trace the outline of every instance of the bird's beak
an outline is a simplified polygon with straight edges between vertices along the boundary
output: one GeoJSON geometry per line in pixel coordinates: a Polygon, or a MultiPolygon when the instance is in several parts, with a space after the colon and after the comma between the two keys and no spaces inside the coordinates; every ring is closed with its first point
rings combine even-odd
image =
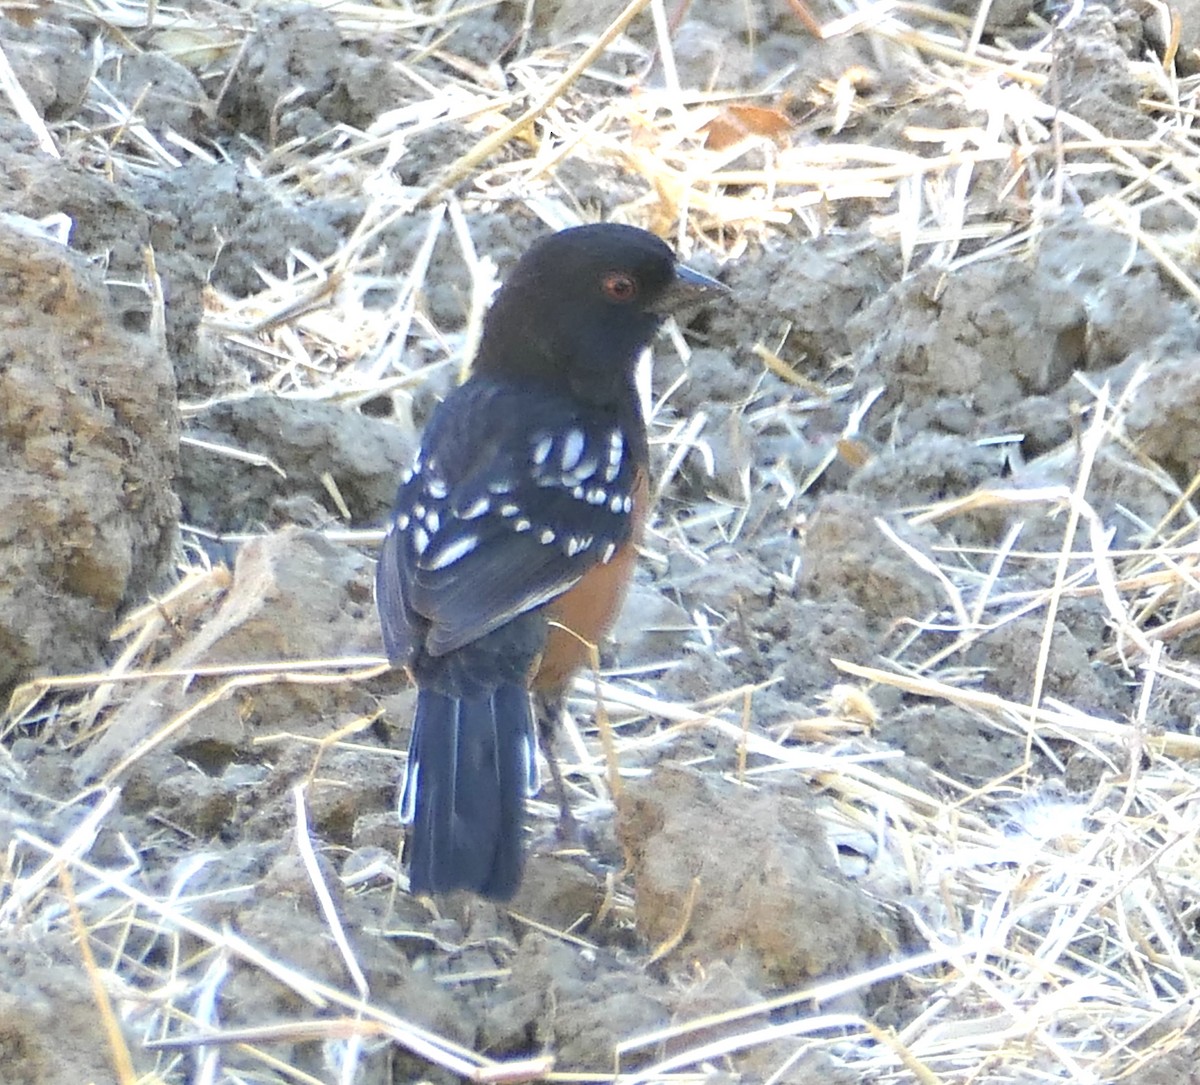
{"type": "Polygon", "coordinates": [[[676,265],[675,278],[655,304],[653,309],[665,315],[673,313],[681,308],[713,299],[730,293],[729,288],[717,280],[694,270],[684,265],[676,265]]]}

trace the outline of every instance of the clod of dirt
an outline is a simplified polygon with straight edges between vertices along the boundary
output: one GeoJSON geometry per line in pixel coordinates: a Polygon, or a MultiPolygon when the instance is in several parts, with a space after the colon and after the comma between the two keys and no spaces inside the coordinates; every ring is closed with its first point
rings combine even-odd
{"type": "Polygon", "coordinates": [[[995,415],[990,421],[990,428],[997,434],[1020,435],[1020,450],[1023,457],[1027,460],[1043,455],[1068,441],[1078,426],[1078,417],[1073,416],[1068,387],[1051,396],[1030,396],[995,415]]]}
{"type": "Polygon", "coordinates": [[[119,607],[144,598],[166,565],[174,539],[179,506],[170,488],[177,466],[178,440],[173,377],[162,343],[123,328],[96,273],[69,251],[0,224],[0,445],[5,451],[5,470],[0,477],[0,703],[16,684],[32,675],[95,669],[119,607]]]}
{"type": "Polygon", "coordinates": [[[335,751],[323,757],[320,763],[321,774],[310,789],[310,800],[313,823],[323,835],[337,838],[339,843],[350,847],[361,823],[382,814],[395,815],[398,796],[398,774],[396,764],[393,760],[351,749],[335,751]]]}
{"type": "Polygon", "coordinates": [[[989,481],[999,480],[1004,468],[1004,448],[994,446],[981,446],[975,441],[960,436],[943,434],[917,434],[912,441],[873,458],[850,480],[849,491],[892,506],[900,495],[907,508],[967,495],[989,481]]]}
{"type": "MultiPolygon", "coordinates": [[[[851,494],[833,494],[819,501],[805,534],[801,573],[797,585],[801,594],[816,600],[850,600],[867,613],[874,622],[885,625],[902,618],[919,618],[934,608],[939,602],[935,578],[919,569],[912,560],[883,535],[875,521],[883,513],[880,507],[865,499],[851,494]]],[[[921,549],[916,533],[899,524],[893,527],[908,544],[921,549]]]]}
{"type": "Polygon", "coordinates": [[[265,286],[264,274],[286,278],[293,249],[320,260],[338,250],[354,217],[354,208],[346,203],[313,199],[299,205],[283,198],[272,183],[230,163],[208,164],[195,161],[143,187],[139,195],[172,233],[173,246],[190,249],[196,259],[203,260],[207,279],[219,290],[234,297],[252,296],[265,286]]]}
{"type": "Polygon", "coordinates": [[[387,48],[387,41],[346,43],[331,12],[298,3],[279,7],[261,6],[256,9],[257,30],[247,39],[243,56],[221,105],[221,119],[238,131],[250,134],[272,149],[293,138],[314,139],[327,135],[333,125],[341,123],[365,130],[380,113],[409,98],[415,89],[387,48]]]}
{"type": "Polygon", "coordinates": [[[658,984],[646,975],[623,968],[607,954],[595,954],[538,933],[531,933],[523,939],[511,964],[510,976],[497,993],[497,999],[484,1021],[482,1031],[485,1048],[496,1054],[521,1053],[546,1049],[555,1052],[557,1069],[576,1068],[602,1072],[611,1071],[615,1043],[667,1023],[667,1010],[657,996],[662,993],[658,984]]]}
{"type": "MultiPolygon", "coordinates": [[[[233,584],[216,613],[162,665],[170,670],[185,670],[198,665],[330,658],[378,651],[371,611],[371,568],[358,551],[328,543],[319,535],[290,530],[253,540],[242,548],[235,566],[233,584]]],[[[290,733],[325,735],[339,723],[367,710],[366,693],[359,687],[337,683],[293,683],[282,680],[233,690],[196,714],[159,749],[178,753],[216,774],[247,749],[263,720],[275,731],[284,720],[290,733]]],[[[112,716],[104,734],[77,759],[76,774],[81,781],[104,773],[166,722],[217,689],[225,679],[215,678],[185,683],[169,680],[147,684],[112,716]]]]}
{"type": "Polygon", "coordinates": [[[658,690],[663,697],[687,701],[700,701],[714,694],[735,687],[739,679],[739,673],[732,668],[729,663],[710,648],[698,646],[692,648],[673,664],[658,681],[658,690]]]}
{"type": "MultiPolygon", "coordinates": [[[[98,1082],[113,1080],[110,1050],[99,1013],[76,947],[44,934],[33,947],[23,938],[0,941],[0,957],[5,963],[5,989],[0,994],[0,1078],[8,1085],[44,1085],[69,1081],[98,1082]]],[[[147,1061],[138,1056],[138,1069],[148,1070],[147,1061]]]]}
{"type": "MultiPolygon", "coordinates": [[[[62,212],[72,222],[71,247],[105,268],[107,293],[120,325],[130,331],[148,330],[155,318],[152,301],[141,284],[146,276],[146,255],[152,248],[165,299],[167,351],[176,368],[176,380],[181,389],[186,385],[189,371],[204,365],[198,351],[198,330],[202,313],[201,292],[212,261],[190,251],[187,239],[179,236],[173,224],[148,213],[143,199],[129,192],[132,179],[121,175],[119,165],[114,183],[70,163],[34,152],[18,154],[10,143],[9,155],[0,174],[0,208],[36,219],[62,212]]],[[[156,175],[152,187],[167,183],[156,175]]]]}
{"type": "MultiPolygon", "coordinates": [[[[780,678],[779,692],[790,698],[810,704],[840,678],[840,673],[831,661],[835,658],[865,664],[875,659],[878,649],[878,638],[868,614],[860,607],[843,598],[822,602],[804,599],[780,598],[758,619],[755,627],[760,657],[770,667],[759,679],[780,678]]],[[[759,695],[754,699],[759,715],[764,711],[759,695]]]]}
{"type": "MultiPolygon", "coordinates": [[[[1197,317],[1194,303],[1183,295],[1178,285],[1165,275],[1160,264],[1143,249],[1132,246],[1127,235],[1082,215],[1068,215],[1045,230],[1039,239],[1035,259],[1037,271],[1070,290],[1086,308],[1088,320],[1087,367],[1091,372],[1115,365],[1145,350],[1153,357],[1196,341],[1197,317]],[[1121,268],[1121,275],[1112,274],[1115,267],[1121,268]]],[[[1190,261],[1192,257],[1185,251],[1183,259],[1190,261]]]]}
{"type": "Polygon", "coordinates": [[[1015,258],[966,267],[949,276],[935,268],[924,269],[905,279],[850,323],[848,329],[860,361],[859,382],[864,388],[882,383],[888,389],[870,415],[872,433],[881,440],[891,436],[897,424],[905,437],[931,428],[960,434],[974,431],[974,419],[991,415],[1029,395],[1047,393],[1063,386],[1077,369],[1086,369],[1087,315],[1081,302],[1053,277],[1015,258]]]}
{"type": "MultiPolygon", "coordinates": [[[[937,704],[918,704],[900,712],[882,717],[874,735],[879,741],[904,750],[913,761],[903,767],[906,772],[917,776],[925,766],[946,777],[972,785],[1002,778],[1023,763],[1026,745],[1024,736],[1002,730],[993,722],[951,705],[937,704]]],[[[927,782],[936,789],[937,785],[932,779],[927,782]]]]}
{"type": "MultiPolygon", "coordinates": [[[[271,183],[230,162],[208,163],[192,158],[177,170],[130,178],[130,184],[152,220],[151,238],[168,302],[168,336],[182,399],[201,398],[249,385],[251,376],[259,374],[258,360],[248,375],[249,364],[231,357],[227,343],[218,348],[216,335],[199,336],[203,292],[209,285],[234,299],[252,296],[265,287],[264,275],[286,280],[296,250],[318,260],[337,250],[356,212],[352,206],[314,198],[299,205],[283,198],[271,183]]],[[[84,221],[90,224],[95,214],[84,214],[84,221]]]]}
{"type": "Polygon", "coordinates": [[[680,767],[659,767],[646,780],[628,783],[618,807],[618,832],[632,861],[638,931],[652,947],[684,934],[678,951],[704,963],[748,954],[767,983],[795,987],[813,977],[853,970],[885,950],[889,922],[880,910],[840,874],[821,822],[807,803],[795,798],[733,786],[680,767]]]}
{"type": "Polygon", "coordinates": [[[554,929],[568,930],[574,927],[582,917],[597,914],[605,896],[605,885],[601,879],[570,856],[561,856],[548,851],[535,850],[528,856],[526,870],[519,893],[511,905],[514,910],[554,929]]]}
{"type": "Polygon", "coordinates": [[[80,34],[72,28],[47,20],[39,20],[23,25],[0,14],[0,40],[17,82],[27,96],[38,115],[49,120],[63,120],[73,116],[85,97],[92,74],[91,54],[80,34]]]}
{"type": "Polygon", "coordinates": [[[1062,106],[1109,137],[1132,140],[1149,138],[1155,131],[1155,121],[1137,108],[1144,89],[1133,73],[1129,58],[1142,56],[1144,48],[1142,22],[1134,11],[1125,9],[1115,11],[1100,4],[1083,7],[1067,33],[1059,35],[1057,62],[1062,106]]]}
{"type": "MultiPolygon", "coordinates": [[[[870,307],[899,280],[901,269],[896,251],[865,232],[829,233],[802,244],[792,244],[748,256],[730,265],[722,275],[736,299],[746,299],[743,303],[712,307],[708,314],[709,345],[742,352],[750,345],[747,339],[748,315],[745,306],[749,299],[763,299],[751,325],[762,339],[770,341],[777,326],[790,328],[785,348],[788,359],[808,359],[807,366],[825,366],[851,352],[852,342],[847,333],[850,320],[870,307]]],[[[749,371],[757,373],[760,367],[756,364],[749,371]]]]}
{"type": "MultiPolygon", "coordinates": [[[[727,1011],[748,1007],[764,1000],[762,994],[747,984],[746,979],[729,961],[714,961],[700,973],[699,979],[682,993],[673,1007],[673,1024],[679,1024],[720,1015],[727,1011]]],[[[769,1025],[769,1013],[762,1013],[721,1024],[714,1024],[685,1035],[686,1046],[694,1046],[769,1025]]],[[[675,1041],[668,1049],[684,1046],[680,1041],[675,1041]]]]}
{"type": "Polygon", "coordinates": [[[409,460],[412,449],[400,426],[334,404],[264,395],[220,401],[190,418],[187,433],[206,442],[264,456],[285,473],[283,477],[270,466],[256,465],[204,448],[185,445],[182,450],[179,489],[185,522],[214,531],[238,531],[259,523],[275,523],[274,510],[304,495],[326,510],[327,519],[337,519],[339,511],[321,476],[330,475],[350,512],[353,524],[368,525],[379,523],[393,502],[401,468],[409,460]]]}
{"type": "MultiPolygon", "coordinates": [[[[966,658],[970,664],[986,666],[989,670],[988,688],[1005,697],[1027,704],[1032,694],[1045,623],[1042,617],[1028,616],[1000,625],[968,651],[966,658]]],[[[1076,638],[1066,622],[1059,620],[1055,625],[1044,677],[1043,693],[1058,699],[1084,712],[1106,712],[1110,710],[1110,695],[1094,671],[1085,644],[1076,638]]]]}
{"type": "Polygon", "coordinates": [[[234,815],[237,808],[236,789],[223,779],[213,778],[192,767],[161,779],[155,793],[157,811],[168,823],[185,831],[197,840],[208,840],[216,836],[234,815]]]}
{"type": "Polygon", "coordinates": [[[1133,399],[1126,417],[1127,431],[1142,455],[1167,469],[1181,487],[1187,487],[1200,468],[1200,428],[1195,423],[1200,414],[1200,358],[1193,351],[1178,357],[1160,360],[1153,368],[1133,399]]]}
{"type": "Polygon", "coordinates": [[[136,120],[160,138],[170,132],[193,141],[203,139],[208,131],[211,106],[200,82],[188,69],[161,52],[146,51],[120,57],[119,64],[111,63],[98,73],[101,80],[114,79],[113,90],[121,101],[137,107],[136,120]]]}
{"type": "MultiPolygon", "coordinates": [[[[346,965],[321,912],[311,877],[293,848],[276,857],[251,893],[233,909],[229,920],[239,933],[278,960],[286,961],[307,975],[335,985],[345,981],[346,965]]],[[[471,1042],[470,1023],[457,1012],[453,996],[427,973],[413,968],[395,944],[361,932],[362,926],[378,921],[364,906],[364,899],[343,889],[323,859],[318,858],[322,879],[330,892],[373,995],[373,1001],[414,1022],[459,1042],[471,1042]]],[[[293,989],[265,982],[254,968],[234,967],[222,991],[223,1021],[229,1025],[258,1025],[311,1012],[311,1007],[293,989]]],[[[312,1043],[278,1047],[277,1052],[291,1067],[322,1076],[329,1069],[321,1043],[312,1043]]],[[[395,1071],[399,1080],[416,1080],[421,1069],[402,1054],[377,1051],[374,1057],[383,1061],[390,1053],[399,1063],[395,1071]]],[[[392,1078],[370,1065],[370,1055],[362,1080],[381,1082],[392,1078]]]]}

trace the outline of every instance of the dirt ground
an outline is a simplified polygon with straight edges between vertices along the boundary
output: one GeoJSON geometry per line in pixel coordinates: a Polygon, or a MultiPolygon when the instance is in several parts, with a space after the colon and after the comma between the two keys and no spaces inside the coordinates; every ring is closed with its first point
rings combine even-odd
{"type": "Polygon", "coordinates": [[[1194,139],[1200,12],[1150,3],[878,5],[702,0],[643,11],[570,86],[547,90],[622,11],[610,3],[73,5],[0,4],[0,267],[0,774],[0,1085],[501,1080],[823,1082],[1200,1082],[1200,674],[1196,621],[1200,442],[1200,147],[1194,139]],[[489,289],[531,240],[551,228],[600,217],[655,228],[734,293],[657,344],[652,442],[661,491],[637,580],[598,674],[581,678],[561,749],[584,842],[559,844],[552,798],[533,798],[528,874],[512,906],[406,894],[396,805],[413,692],[383,666],[371,588],[377,531],[424,419],[468,359],[489,289]],[[541,114],[488,148],[480,142],[541,101],[541,114]]]}

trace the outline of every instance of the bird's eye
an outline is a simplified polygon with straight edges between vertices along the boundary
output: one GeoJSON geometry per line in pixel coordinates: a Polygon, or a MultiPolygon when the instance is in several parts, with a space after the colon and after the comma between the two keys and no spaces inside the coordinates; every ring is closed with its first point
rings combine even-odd
{"type": "Polygon", "coordinates": [[[638,294],[638,285],[633,276],[624,272],[610,272],[603,277],[602,284],[603,291],[610,300],[620,303],[627,303],[633,300],[638,294]]]}

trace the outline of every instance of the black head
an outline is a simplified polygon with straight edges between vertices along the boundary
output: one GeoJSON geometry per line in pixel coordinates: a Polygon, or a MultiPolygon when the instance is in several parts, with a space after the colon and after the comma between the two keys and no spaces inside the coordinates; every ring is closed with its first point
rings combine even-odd
{"type": "Polygon", "coordinates": [[[542,238],[527,251],[504,282],[485,321],[483,339],[473,367],[477,373],[498,378],[528,380],[559,387],[590,402],[611,402],[628,387],[636,362],[667,314],[684,302],[725,287],[678,264],[671,249],[657,237],[641,229],[617,224],[595,224],[562,231],[542,238]]]}

